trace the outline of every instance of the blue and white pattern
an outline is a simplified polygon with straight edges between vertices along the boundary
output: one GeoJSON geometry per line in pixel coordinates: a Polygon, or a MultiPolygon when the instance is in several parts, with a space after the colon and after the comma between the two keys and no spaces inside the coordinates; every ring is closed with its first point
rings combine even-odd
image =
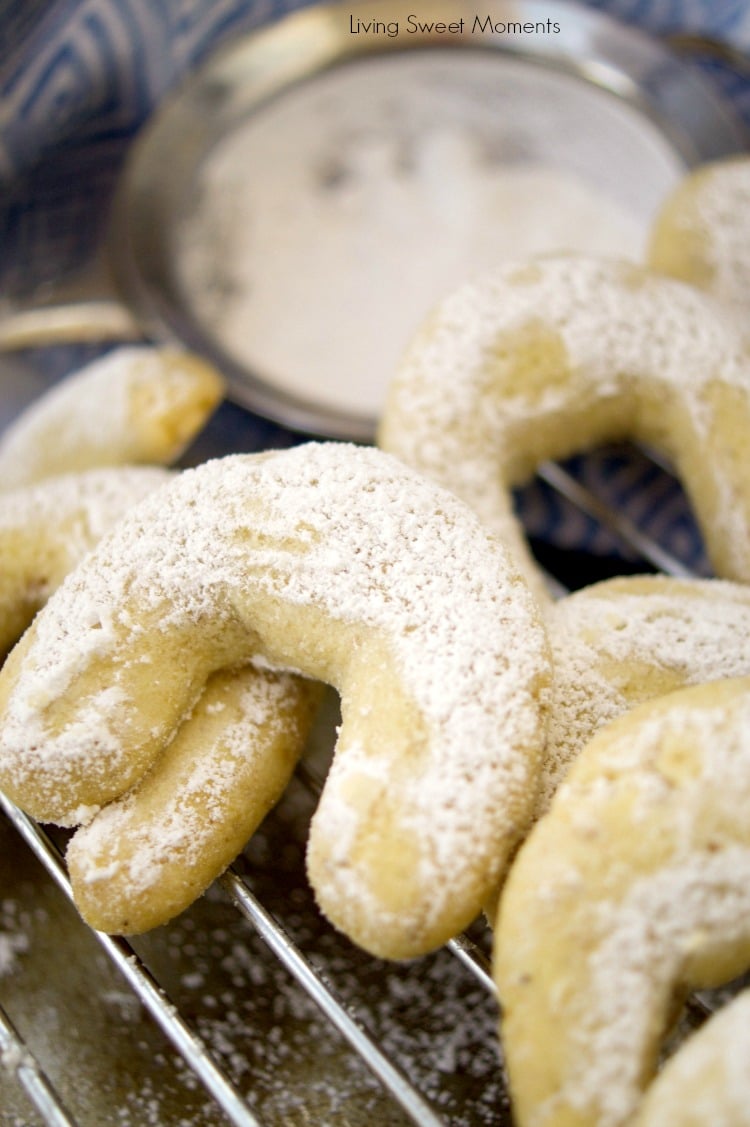
{"type": "MultiPolygon", "coordinates": [[[[258,26],[296,5],[277,0],[59,0],[30,22],[28,34],[11,57],[0,61],[0,95],[4,125],[0,142],[0,178],[23,173],[50,149],[74,140],[91,142],[131,134],[159,99],[189,67],[235,28],[258,26]]],[[[18,17],[10,40],[18,39],[18,17]]]]}
{"type": "Polygon", "coordinates": [[[52,3],[14,0],[2,8],[0,45],[0,186],[4,194],[0,214],[0,294],[21,298],[84,266],[101,242],[108,204],[129,141],[159,100],[203,56],[234,31],[259,26],[300,5],[292,0],[56,0],[52,3]]]}
{"type": "Polygon", "coordinates": [[[745,0],[592,0],[589,6],[602,10],[624,22],[635,25],[655,34],[664,35],[674,32],[687,32],[709,36],[732,45],[738,49],[750,48],[750,8],[745,0]]]}
{"type": "MultiPolygon", "coordinates": [[[[310,0],[5,0],[0,6],[0,221],[0,309],[4,297],[20,298],[86,265],[100,245],[111,192],[131,138],[165,93],[214,47],[237,32],[264,24],[310,0]]],[[[708,36],[740,53],[733,61],[708,52],[695,62],[750,126],[750,4],[743,0],[590,0],[588,5],[666,39],[674,33],[708,36]]],[[[699,570],[706,568],[699,537],[683,495],[672,481],[639,458],[612,451],[570,462],[571,471],[699,570]]],[[[622,550],[604,531],[537,483],[518,495],[531,534],[561,547],[583,548],[602,554],[622,550]]],[[[297,439],[281,429],[227,406],[205,438],[197,456],[205,456],[223,441],[241,449],[283,445],[297,439]]],[[[48,358],[43,368],[64,371],[65,353],[48,358]]]]}

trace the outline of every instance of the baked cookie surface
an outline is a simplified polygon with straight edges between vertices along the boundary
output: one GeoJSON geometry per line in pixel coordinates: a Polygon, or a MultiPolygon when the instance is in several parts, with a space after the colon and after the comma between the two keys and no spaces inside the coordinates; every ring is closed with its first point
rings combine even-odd
{"type": "Polygon", "coordinates": [[[312,828],[308,854],[310,877],[324,911],[365,948],[402,958],[437,946],[476,916],[529,821],[540,768],[550,667],[545,632],[537,606],[508,555],[463,503],[381,451],[312,442],[287,452],[222,458],[188,472],[131,511],[61,587],[13,653],[0,678],[0,778],[13,798],[41,818],[75,824],[126,792],[154,764],[216,670],[254,660],[332,683],[341,692],[343,722],[331,771],[312,828]]]}
{"type": "Polygon", "coordinates": [[[742,678],[682,689],[641,706],[601,730],[584,749],[551,804],[521,847],[502,893],[495,937],[494,967],[503,1013],[501,1032],[515,1114],[519,1127],[615,1127],[629,1123],[656,1071],[658,1055],[676,1007],[691,989],[724,985],[750,966],[750,836],[746,815],[750,794],[750,679],[742,678]]]}

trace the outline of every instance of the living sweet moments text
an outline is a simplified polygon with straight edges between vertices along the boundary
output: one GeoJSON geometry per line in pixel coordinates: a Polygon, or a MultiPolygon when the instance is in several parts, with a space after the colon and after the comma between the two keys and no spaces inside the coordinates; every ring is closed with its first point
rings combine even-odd
{"type": "Polygon", "coordinates": [[[451,21],[432,20],[420,18],[416,13],[410,13],[403,19],[381,20],[349,14],[349,30],[352,35],[365,36],[383,36],[394,38],[400,35],[466,36],[471,35],[555,35],[561,33],[561,26],[558,21],[551,19],[531,21],[498,21],[491,15],[476,14],[469,17],[461,17],[451,21]]]}

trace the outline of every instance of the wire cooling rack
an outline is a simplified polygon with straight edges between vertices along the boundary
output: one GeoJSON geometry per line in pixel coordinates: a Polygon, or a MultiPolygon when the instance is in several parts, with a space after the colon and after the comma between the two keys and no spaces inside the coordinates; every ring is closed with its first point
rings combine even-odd
{"type": "MultiPolygon", "coordinates": [[[[334,737],[338,703],[331,695],[310,749],[283,799],[236,862],[199,902],[171,924],[133,942],[89,931],[72,908],[64,858],[64,834],[50,834],[2,798],[5,825],[0,825],[0,1076],[1,1126],[184,1127],[302,1125],[460,1127],[511,1124],[497,1039],[498,1008],[490,972],[491,932],[483,920],[434,955],[402,965],[372,960],[332,930],[318,914],[304,876],[304,841],[334,737]]],[[[682,577],[695,570],[564,467],[543,465],[538,480],[623,549],[607,562],[610,570],[658,570],[682,577]]],[[[708,1003],[694,999],[687,1014],[692,1024],[700,1020],[708,1003]]],[[[556,592],[563,593],[569,576],[549,575],[556,592]]]]}

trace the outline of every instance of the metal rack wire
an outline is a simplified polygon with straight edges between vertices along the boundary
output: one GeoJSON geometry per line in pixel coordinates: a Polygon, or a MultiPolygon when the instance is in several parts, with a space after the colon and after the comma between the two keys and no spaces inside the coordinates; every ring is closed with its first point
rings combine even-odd
{"type": "MultiPolygon", "coordinates": [[[[218,881],[216,890],[232,901],[243,920],[252,927],[269,951],[315,1005],[353,1054],[376,1080],[406,1122],[423,1127],[443,1127],[455,1121],[433,1093],[425,1094],[419,1083],[360,1014],[352,1011],[352,1005],[293,937],[277,913],[267,908],[240,867],[234,866],[218,881]]],[[[136,998],[223,1115],[223,1121],[242,1127],[254,1127],[267,1121],[256,1111],[201,1035],[171,999],[167,991],[128,941],[94,932],[104,953],[136,998]]],[[[544,465],[539,475],[550,487],[610,529],[649,566],[682,577],[691,570],[557,465],[544,465]]],[[[44,1064],[16,1030],[12,1018],[0,1006],[0,1059],[15,1075],[40,1123],[60,1127],[78,1122],[45,1072],[44,1064]]],[[[0,795],[4,816],[68,899],[71,895],[61,847],[40,827],[0,795]]],[[[465,934],[448,943],[447,951],[466,977],[467,987],[478,984],[488,1001],[488,1012],[494,1016],[496,1005],[486,946],[465,934]]],[[[297,776],[313,796],[319,789],[321,779],[304,766],[297,776]]],[[[290,1114],[282,1123],[325,1123],[301,1109],[297,1118],[290,1114]]],[[[341,1110],[324,1122],[347,1124],[360,1121],[341,1110]]],[[[506,1123],[506,1111],[498,1105],[495,1123],[506,1123]]],[[[699,1017],[703,1004],[694,1003],[699,1017]]],[[[419,963],[410,972],[420,974],[419,963]]],[[[489,1122],[479,1115],[475,1122],[489,1122]]]]}
{"type": "MultiPolygon", "coordinates": [[[[445,1121],[361,1021],[337,995],[335,989],[302,952],[276,917],[265,909],[244,878],[233,866],[218,881],[240,913],[255,929],[275,957],[297,981],[410,1119],[421,1127],[443,1127],[445,1121]]],[[[169,997],[125,938],[94,933],[110,961],[230,1122],[238,1127],[257,1127],[261,1122],[251,1111],[239,1091],[215,1060],[199,1036],[191,1029],[169,997]]],[[[11,1021],[0,1006],[0,1048],[6,1064],[15,1069],[26,1094],[46,1125],[74,1125],[76,1120],[66,1108],[38,1062],[20,1038],[11,1021]]],[[[61,849],[44,830],[0,793],[0,805],[6,818],[70,901],[72,896],[61,849]]],[[[495,994],[487,956],[468,936],[462,935],[449,942],[448,947],[489,994],[495,994]]]]}

